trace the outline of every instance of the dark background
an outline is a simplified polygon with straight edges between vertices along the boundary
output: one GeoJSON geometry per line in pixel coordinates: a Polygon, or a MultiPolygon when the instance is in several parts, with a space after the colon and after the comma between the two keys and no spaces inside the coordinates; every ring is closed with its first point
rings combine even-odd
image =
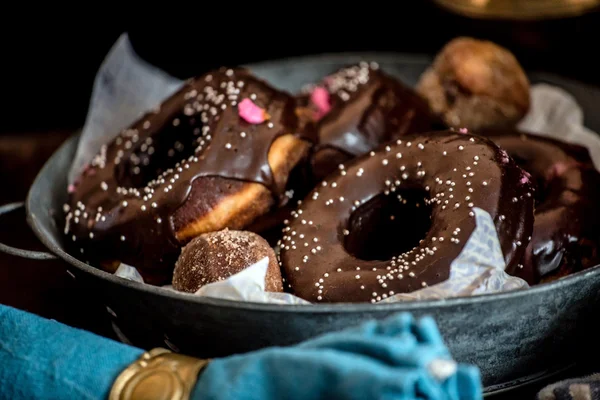
{"type": "MultiPolygon", "coordinates": [[[[526,69],[553,72],[594,85],[600,85],[600,61],[595,53],[600,32],[600,12],[591,12],[583,16],[538,22],[478,21],[448,13],[424,1],[402,1],[387,7],[355,3],[330,13],[308,3],[287,3],[268,10],[242,10],[228,4],[220,8],[216,5],[199,9],[171,9],[163,4],[157,11],[145,9],[143,13],[118,13],[107,5],[101,10],[93,3],[88,4],[94,12],[84,13],[67,10],[34,18],[28,14],[15,20],[14,28],[6,28],[12,17],[5,14],[5,27],[0,29],[0,97],[4,100],[0,117],[0,178],[4,184],[0,194],[0,204],[23,200],[33,179],[48,157],[72,132],[83,125],[96,70],[115,41],[125,30],[129,32],[135,49],[143,58],[180,78],[186,78],[216,67],[290,56],[328,52],[375,51],[422,53],[432,55],[454,36],[465,35],[492,40],[511,49],[526,69]]],[[[44,262],[20,259],[0,253],[0,302],[108,336],[113,337],[104,308],[76,287],[60,261],[44,262]]],[[[16,212],[0,220],[0,241],[24,248],[43,249],[24,223],[24,213],[16,212]]]]}
{"type": "Polygon", "coordinates": [[[3,98],[9,101],[0,120],[0,132],[28,131],[79,127],[83,122],[94,76],[101,61],[122,31],[129,31],[135,47],[144,58],[179,77],[188,77],[214,67],[303,54],[346,51],[395,51],[433,54],[451,38],[460,35],[469,35],[493,40],[510,48],[526,68],[549,70],[599,84],[600,62],[595,56],[600,19],[597,11],[581,17],[539,22],[478,21],[454,15],[423,0],[412,0],[370,7],[338,6],[331,12],[303,3],[285,3],[274,9],[244,10],[213,6],[200,9],[176,9],[162,5],[160,10],[146,10],[139,14],[131,12],[116,17],[103,10],[88,16],[70,17],[71,10],[64,10],[61,16],[16,22],[17,30],[3,28],[1,89],[3,98]]]}

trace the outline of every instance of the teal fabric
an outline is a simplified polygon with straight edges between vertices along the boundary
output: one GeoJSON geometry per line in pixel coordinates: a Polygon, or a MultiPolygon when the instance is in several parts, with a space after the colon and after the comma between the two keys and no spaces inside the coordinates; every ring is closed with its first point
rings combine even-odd
{"type": "MultiPolygon", "coordinates": [[[[397,400],[420,399],[476,400],[482,398],[479,369],[468,365],[459,365],[442,379],[437,379],[429,371],[436,362],[451,366],[453,362],[434,321],[430,318],[415,320],[410,314],[400,314],[383,321],[373,321],[340,332],[327,334],[291,347],[273,347],[251,353],[216,359],[206,368],[193,392],[193,399],[263,400],[280,399],[393,399],[397,400]]],[[[142,355],[143,350],[120,343],[12,308],[0,305],[0,398],[20,399],[105,399],[116,376],[128,365],[142,355]]]]}
{"type": "Polygon", "coordinates": [[[479,371],[476,367],[459,364],[456,372],[446,379],[438,381],[428,371],[428,367],[433,360],[452,360],[433,319],[427,317],[416,321],[410,314],[400,314],[381,322],[371,321],[361,326],[322,336],[289,348],[268,348],[249,355],[232,356],[221,360],[215,360],[205,371],[195,390],[196,399],[281,399],[291,400],[310,399],[366,399],[395,400],[424,399],[473,400],[483,398],[479,371]]]}
{"type": "Polygon", "coordinates": [[[41,318],[36,315],[9,307],[0,305],[0,399],[11,399],[15,400],[28,399],[106,399],[113,381],[126,366],[137,359],[144,352],[139,349],[95,335],[86,331],[75,329],[54,321],[41,318]]]}

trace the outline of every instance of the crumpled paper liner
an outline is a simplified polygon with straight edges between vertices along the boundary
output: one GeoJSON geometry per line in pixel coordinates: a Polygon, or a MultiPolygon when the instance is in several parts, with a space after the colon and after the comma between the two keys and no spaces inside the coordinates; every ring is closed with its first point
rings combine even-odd
{"type": "MultiPolygon", "coordinates": [[[[125,33],[115,44],[101,66],[95,81],[87,119],[69,175],[69,182],[73,182],[78,173],[103,144],[111,140],[122,130],[148,110],[153,108],[178,89],[183,82],[166,74],[162,71],[140,59],[134,52],[125,33]]],[[[444,282],[409,293],[397,294],[379,302],[384,303],[456,297],[523,289],[530,287],[524,280],[507,274],[501,249],[493,221],[488,213],[478,208],[473,208],[476,220],[476,228],[460,254],[451,264],[450,278],[444,282]]],[[[520,129],[588,147],[596,168],[600,170],[600,136],[583,126],[583,113],[573,97],[562,89],[546,84],[532,85],[532,106],[530,112],[519,124],[520,129]]],[[[249,302],[311,305],[308,301],[286,293],[265,292],[265,278],[269,260],[265,258],[225,280],[205,285],[193,295],[249,302]]],[[[114,274],[125,279],[142,282],[142,277],[134,267],[122,264],[114,274]]],[[[171,285],[166,285],[164,290],[174,290],[171,285]]]]}

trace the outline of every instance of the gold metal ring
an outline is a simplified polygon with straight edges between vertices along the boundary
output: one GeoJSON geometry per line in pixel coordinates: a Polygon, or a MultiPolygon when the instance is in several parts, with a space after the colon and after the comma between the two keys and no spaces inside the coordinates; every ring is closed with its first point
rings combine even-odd
{"type": "Polygon", "coordinates": [[[199,359],[174,353],[162,348],[156,348],[144,353],[140,358],[123,370],[114,382],[109,395],[109,400],[151,400],[188,400],[201,372],[211,360],[205,359],[199,359]]]}
{"type": "Polygon", "coordinates": [[[600,7],[600,0],[434,0],[438,5],[454,13],[473,18],[494,18],[516,20],[537,20],[553,18],[560,18],[578,16],[586,13],[600,7]]]}

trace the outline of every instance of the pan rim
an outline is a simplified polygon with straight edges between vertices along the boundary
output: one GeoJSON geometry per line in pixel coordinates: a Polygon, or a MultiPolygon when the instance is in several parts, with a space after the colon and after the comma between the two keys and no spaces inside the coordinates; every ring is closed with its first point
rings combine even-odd
{"type": "MultiPolygon", "coordinates": [[[[50,175],[50,169],[73,142],[78,140],[81,132],[77,131],[60,146],[46,162],[37,175],[29,189],[25,203],[27,222],[36,236],[48,250],[73,267],[96,278],[136,291],[168,298],[179,301],[195,303],[199,305],[260,312],[305,313],[323,314],[340,313],[367,313],[375,315],[379,313],[425,311],[458,307],[468,304],[482,304],[497,301],[507,301],[530,297],[543,292],[555,290],[576,284],[581,281],[600,273],[600,265],[576,272],[555,281],[538,284],[529,288],[498,293],[482,294],[441,299],[422,300],[392,303],[353,303],[299,304],[276,304],[256,302],[246,302],[201,296],[164,289],[160,287],[124,279],[82,262],[67,252],[59,245],[52,242],[52,235],[35,214],[32,198],[34,189],[40,185],[40,181],[50,175]]],[[[424,63],[432,58],[428,56],[402,53],[381,52],[340,52],[316,54],[275,60],[270,60],[244,65],[250,68],[266,68],[278,65],[298,64],[312,62],[329,63],[350,62],[357,59],[376,59],[380,62],[397,62],[401,58],[403,63],[424,63]]]]}

